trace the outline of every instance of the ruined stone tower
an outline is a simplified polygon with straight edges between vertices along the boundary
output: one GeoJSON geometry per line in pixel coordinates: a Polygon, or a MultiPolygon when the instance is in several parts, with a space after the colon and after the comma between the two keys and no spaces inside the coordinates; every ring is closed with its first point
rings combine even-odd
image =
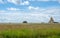
{"type": "Polygon", "coordinates": [[[49,23],[54,23],[54,19],[51,17],[49,21],[49,23]]]}

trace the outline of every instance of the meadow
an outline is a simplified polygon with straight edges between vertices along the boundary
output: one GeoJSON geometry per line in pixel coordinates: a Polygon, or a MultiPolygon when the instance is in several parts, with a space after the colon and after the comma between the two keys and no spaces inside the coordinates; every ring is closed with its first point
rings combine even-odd
{"type": "Polygon", "coordinates": [[[5,24],[7,23],[3,24],[1,22],[0,27],[0,38],[60,38],[60,24],[46,24],[34,23],[26,23],[24,24],[25,23],[18,24],[20,23],[16,24],[10,24],[12,23],[5,24]]]}

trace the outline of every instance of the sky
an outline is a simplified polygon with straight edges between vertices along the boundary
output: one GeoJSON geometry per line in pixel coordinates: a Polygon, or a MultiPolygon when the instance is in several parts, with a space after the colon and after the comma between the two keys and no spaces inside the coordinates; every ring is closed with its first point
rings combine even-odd
{"type": "Polygon", "coordinates": [[[60,22],[60,0],[0,0],[0,23],[23,23],[21,22],[26,21],[30,23],[36,23],[47,22],[45,23],[49,22],[50,18],[50,17],[54,17],[53,18],[55,22],[60,22]]]}

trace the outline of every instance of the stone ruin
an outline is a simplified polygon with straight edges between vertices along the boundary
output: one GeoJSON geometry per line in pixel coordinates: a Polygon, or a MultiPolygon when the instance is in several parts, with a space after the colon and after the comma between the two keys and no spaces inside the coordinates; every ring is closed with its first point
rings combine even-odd
{"type": "Polygon", "coordinates": [[[49,23],[54,23],[54,19],[51,17],[49,21],[49,23]]]}
{"type": "Polygon", "coordinates": [[[49,23],[54,24],[54,23],[58,23],[59,22],[55,22],[52,16],[49,21],[49,23]]]}

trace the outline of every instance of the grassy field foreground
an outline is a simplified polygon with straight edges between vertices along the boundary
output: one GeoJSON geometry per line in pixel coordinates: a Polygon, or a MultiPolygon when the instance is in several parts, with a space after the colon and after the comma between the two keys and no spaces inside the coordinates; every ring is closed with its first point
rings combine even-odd
{"type": "Polygon", "coordinates": [[[0,38],[60,38],[60,24],[0,24],[0,38]]]}

